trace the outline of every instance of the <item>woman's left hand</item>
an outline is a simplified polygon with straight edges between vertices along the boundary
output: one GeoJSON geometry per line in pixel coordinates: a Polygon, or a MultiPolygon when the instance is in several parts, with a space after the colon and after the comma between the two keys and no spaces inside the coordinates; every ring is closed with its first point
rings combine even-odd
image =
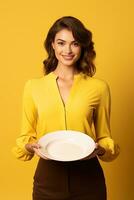
{"type": "Polygon", "coordinates": [[[104,154],[105,153],[105,149],[104,148],[100,146],[96,143],[96,147],[94,151],[92,152],[94,153],[92,153],[86,157],[80,160],[87,160],[93,158],[97,156],[100,156],[104,154]]]}

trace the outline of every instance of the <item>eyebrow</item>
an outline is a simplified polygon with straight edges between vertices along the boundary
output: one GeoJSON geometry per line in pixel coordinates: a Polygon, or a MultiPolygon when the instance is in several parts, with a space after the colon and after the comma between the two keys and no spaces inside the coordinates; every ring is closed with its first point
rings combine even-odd
{"type": "MultiPolygon", "coordinates": [[[[66,42],[66,41],[62,39],[58,39],[55,41],[61,40],[59,41],[65,42],[66,42]]],[[[71,43],[76,42],[78,41],[74,40],[72,41],[71,42],[71,43]]]]}

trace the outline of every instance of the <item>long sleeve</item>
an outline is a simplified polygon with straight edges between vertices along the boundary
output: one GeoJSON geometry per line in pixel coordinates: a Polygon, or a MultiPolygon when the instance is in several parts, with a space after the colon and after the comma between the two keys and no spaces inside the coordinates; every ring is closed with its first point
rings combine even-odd
{"type": "Polygon", "coordinates": [[[100,101],[96,108],[94,115],[94,122],[96,137],[98,144],[106,150],[105,154],[101,156],[99,156],[100,159],[104,161],[111,161],[115,159],[118,156],[119,152],[119,147],[117,143],[116,145],[113,139],[112,139],[110,127],[110,121],[111,103],[111,99],[110,90],[108,85],[106,82],[102,82],[104,83],[99,87],[100,95],[100,101]]]}
{"type": "Polygon", "coordinates": [[[16,145],[12,150],[15,156],[19,159],[25,161],[30,160],[33,156],[34,154],[27,151],[25,147],[25,144],[30,143],[32,143],[36,141],[36,134],[37,136],[36,129],[37,115],[37,111],[34,103],[32,95],[31,80],[28,80],[25,84],[24,89],[22,103],[22,115],[21,128],[21,132],[19,136],[16,141],[16,145]]]}

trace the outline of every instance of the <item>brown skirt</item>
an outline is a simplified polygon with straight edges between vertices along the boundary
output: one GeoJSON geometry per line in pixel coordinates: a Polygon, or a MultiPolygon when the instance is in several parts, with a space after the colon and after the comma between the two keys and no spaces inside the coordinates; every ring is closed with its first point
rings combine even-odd
{"type": "Polygon", "coordinates": [[[97,158],[97,157],[91,159],[83,161],[82,160],[80,161],[64,162],[48,160],[40,159],[38,163],[36,171],[34,176],[33,191],[33,200],[106,200],[106,189],[105,180],[102,168],[97,158]]]}

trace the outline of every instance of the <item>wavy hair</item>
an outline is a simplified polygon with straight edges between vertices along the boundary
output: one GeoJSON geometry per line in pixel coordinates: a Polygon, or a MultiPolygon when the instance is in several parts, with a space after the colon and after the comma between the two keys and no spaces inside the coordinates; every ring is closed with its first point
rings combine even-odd
{"type": "Polygon", "coordinates": [[[47,74],[55,70],[57,66],[58,62],[57,57],[56,59],[55,53],[52,47],[52,42],[54,42],[55,36],[57,33],[63,29],[67,29],[72,32],[74,39],[80,44],[81,48],[81,55],[79,59],[76,63],[76,67],[79,72],[83,72],[85,74],[89,76],[93,76],[95,74],[96,70],[95,63],[94,65],[94,60],[96,56],[96,53],[94,49],[94,43],[92,40],[92,34],[90,30],[86,29],[82,22],[78,19],[74,17],[70,16],[65,16],[61,18],[55,21],[55,22],[49,30],[46,38],[44,44],[44,46],[47,52],[48,56],[43,62],[44,66],[44,74],[47,74]]]}

